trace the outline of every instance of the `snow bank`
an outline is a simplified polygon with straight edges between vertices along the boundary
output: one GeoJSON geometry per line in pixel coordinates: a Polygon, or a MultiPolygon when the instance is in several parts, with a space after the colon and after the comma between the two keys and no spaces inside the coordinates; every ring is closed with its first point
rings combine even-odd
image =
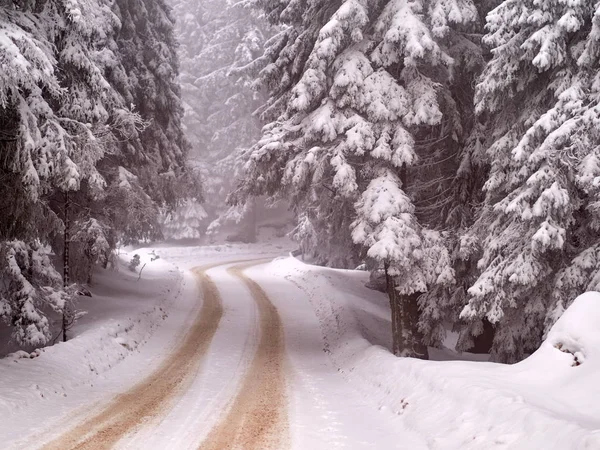
{"type": "MultiPolygon", "coordinates": [[[[183,287],[183,273],[175,266],[162,259],[151,261],[153,256],[149,251],[137,250],[142,259],[138,270],[147,263],[138,282],[139,275],[127,269],[127,265],[133,254],[122,253],[118,271],[103,270],[96,273],[91,290],[92,297],[81,297],[76,307],[87,312],[69,332],[70,341],[41,349],[31,354],[21,351],[11,354],[0,360],[0,415],[3,419],[3,425],[0,429],[0,441],[5,443],[18,436],[16,430],[28,423],[28,432],[38,424],[32,418],[46,419],[81,403],[85,404],[85,396],[92,393],[94,385],[114,375],[113,371],[127,356],[139,353],[139,347],[148,341],[160,324],[164,322],[173,303],[180,300],[183,287]],[[66,405],[64,397],[79,397],[72,405],[66,405]]],[[[123,376],[136,373],[130,367],[123,376]]]]}
{"type": "Polygon", "coordinates": [[[363,288],[368,276],[364,272],[336,270],[306,265],[293,258],[275,260],[267,269],[275,276],[284,277],[304,292],[312,304],[320,323],[325,349],[333,362],[365,399],[401,418],[404,424],[423,435],[431,449],[487,449],[494,448],[527,449],[600,449],[600,385],[593,383],[594,372],[599,373],[591,348],[600,349],[597,310],[593,313],[580,304],[596,303],[585,295],[556,325],[542,349],[525,362],[512,366],[481,362],[439,362],[396,358],[389,351],[389,315],[386,295],[363,288]],[[564,353],[555,347],[559,341],[575,353],[564,353]],[[585,361],[579,366],[572,366],[576,352],[585,361]]]}
{"type": "Polygon", "coordinates": [[[542,346],[527,362],[541,366],[551,365],[553,369],[560,367],[563,373],[567,373],[578,377],[592,369],[600,367],[600,293],[594,292],[588,292],[578,297],[564,313],[552,328],[542,346]],[[583,366],[576,371],[568,369],[564,371],[564,367],[578,367],[583,366]]]}
{"type": "Polygon", "coordinates": [[[584,423],[588,422],[593,427],[600,428],[600,293],[588,292],[578,297],[564,313],[552,328],[543,344],[531,357],[514,367],[514,371],[518,371],[524,376],[535,375],[537,384],[542,386],[555,401],[559,401],[563,406],[563,412],[568,411],[578,415],[579,420],[584,423]]]}

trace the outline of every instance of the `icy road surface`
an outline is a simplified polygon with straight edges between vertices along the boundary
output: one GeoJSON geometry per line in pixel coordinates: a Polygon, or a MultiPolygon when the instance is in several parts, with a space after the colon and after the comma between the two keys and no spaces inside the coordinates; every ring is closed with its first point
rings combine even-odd
{"type": "Polygon", "coordinates": [[[193,320],[186,332],[154,371],[129,389],[81,416],[75,416],[50,433],[43,433],[20,448],[69,449],[238,449],[249,450],[288,449],[417,449],[428,448],[417,435],[399,425],[389,412],[380,410],[353,391],[352,387],[334,367],[324,352],[317,319],[308,301],[298,304],[287,300],[286,292],[297,289],[293,284],[261,272],[262,261],[202,266],[191,270],[197,279],[198,291],[188,291],[197,296],[193,320]],[[277,292],[276,298],[266,293],[277,292]]]}

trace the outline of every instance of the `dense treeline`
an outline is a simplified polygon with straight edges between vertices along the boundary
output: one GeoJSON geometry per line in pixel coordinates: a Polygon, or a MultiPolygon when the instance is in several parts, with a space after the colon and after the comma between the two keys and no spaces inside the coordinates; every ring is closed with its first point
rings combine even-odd
{"type": "Polygon", "coordinates": [[[395,354],[427,358],[427,345],[441,345],[449,329],[459,332],[458,350],[469,350],[490,332],[492,357],[501,361],[517,361],[540,344],[546,330],[580,292],[600,289],[600,118],[599,96],[600,8],[590,0],[259,0],[175,1],[183,67],[179,80],[174,17],[164,0],[0,0],[0,190],[0,316],[12,326],[17,342],[42,345],[55,333],[46,317],[51,308],[70,317],[71,281],[90,281],[93,264],[108,265],[116,244],[160,237],[166,210],[174,218],[172,235],[184,236],[203,218],[199,181],[185,164],[192,142],[197,167],[209,180],[207,209],[212,218],[224,216],[223,199],[235,172],[244,171],[230,198],[230,215],[239,219],[252,210],[256,197],[289,201],[298,221],[293,236],[321,264],[351,268],[366,260],[368,268],[384,279],[391,304],[395,354]],[[179,82],[189,100],[182,108],[179,82]]]}
{"type": "Polygon", "coordinates": [[[178,64],[171,12],[163,0],[36,0],[6,1],[0,3],[0,182],[0,279],[0,317],[13,327],[13,337],[22,344],[44,345],[55,333],[46,315],[52,308],[70,321],[73,313],[70,305],[75,289],[71,282],[90,281],[92,265],[108,265],[116,244],[160,237],[159,214],[161,209],[174,207],[187,195],[200,196],[198,182],[185,168],[188,147],[181,128],[182,109],[177,81],[178,64]]]}
{"type": "Polygon", "coordinates": [[[600,289],[598,215],[600,181],[598,115],[598,59],[600,48],[600,7],[590,0],[493,0],[477,2],[470,0],[248,0],[242,3],[256,7],[280,31],[265,43],[264,54],[252,63],[258,87],[268,90],[269,98],[259,112],[266,124],[247,161],[246,172],[230,201],[241,205],[257,195],[290,199],[299,222],[294,237],[322,263],[349,268],[366,259],[371,268],[385,274],[391,304],[395,354],[426,357],[427,345],[441,345],[449,327],[460,333],[458,350],[469,350],[484,330],[494,330],[491,352],[496,360],[516,361],[538,346],[546,330],[579,292],[600,289]]]}
{"type": "Polygon", "coordinates": [[[174,10],[178,18],[176,29],[180,44],[181,74],[180,79],[185,112],[183,122],[185,132],[192,145],[189,162],[203,175],[205,193],[204,215],[192,203],[177,211],[169,229],[169,236],[180,238],[191,238],[203,233],[210,224],[209,233],[216,232],[223,223],[238,222],[239,238],[250,241],[254,239],[253,202],[249,202],[246,208],[229,208],[226,203],[226,197],[234,185],[235,175],[244,164],[245,152],[260,136],[261,122],[253,113],[265,99],[262,93],[252,88],[252,79],[244,71],[245,67],[262,54],[263,46],[271,31],[265,20],[254,10],[242,4],[225,0],[211,0],[200,2],[193,0],[175,0],[174,10]]]}

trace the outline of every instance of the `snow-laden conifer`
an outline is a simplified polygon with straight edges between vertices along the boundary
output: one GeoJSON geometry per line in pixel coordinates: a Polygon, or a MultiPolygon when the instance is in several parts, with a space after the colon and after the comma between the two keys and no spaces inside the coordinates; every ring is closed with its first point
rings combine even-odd
{"type": "MultiPolygon", "coordinates": [[[[259,135],[260,125],[253,113],[260,104],[260,94],[251,88],[246,66],[262,54],[262,46],[269,31],[266,22],[241,2],[226,0],[213,0],[200,3],[193,0],[178,0],[175,4],[175,12],[179,18],[176,31],[180,44],[182,99],[184,103],[183,125],[192,145],[190,157],[204,179],[205,208],[209,222],[221,217],[212,228],[216,228],[220,222],[226,221],[227,206],[225,200],[240,167],[240,157],[259,135]]],[[[200,204],[194,207],[199,210],[200,204]]]]}
{"type": "Polygon", "coordinates": [[[52,336],[50,324],[46,314],[53,309],[59,311],[63,309],[68,296],[62,289],[62,278],[53,267],[45,249],[37,243],[27,244],[21,241],[14,240],[0,243],[0,276],[3,280],[0,284],[0,318],[12,327],[12,337],[20,344],[36,346],[46,344],[52,336]]]}
{"type": "Polygon", "coordinates": [[[471,1],[390,1],[348,0],[334,3],[292,0],[283,2],[260,2],[269,21],[283,26],[280,32],[268,41],[264,55],[255,62],[261,69],[257,85],[269,90],[270,98],[261,110],[262,118],[268,121],[248,160],[244,178],[231,200],[241,202],[249,196],[266,195],[276,198],[288,198],[302,222],[297,233],[321,262],[351,267],[364,254],[390,266],[409,270],[412,283],[396,276],[392,282],[401,284],[394,292],[416,297],[437,282],[441,271],[448,275],[444,282],[451,282],[450,260],[441,236],[431,230],[444,222],[443,217],[452,196],[452,172],[459,159],[457,149],[469,131],[468,108],[461,109],[453,87],[454,73],[460,70],[475,72],[475,59],[482,60],[476,45],[459,31],[478,21],[478,10],[471,1]],[[375,207],[379,194],[385,199],[384,192],[391,193],[389,215],[379,223],[373,222],[369,205],[375,207]],[[441,251],[440,268],[421,260],[421,255],[432,255],[441,251]],[[305,234],[309,231],[316,233],[312,238],[305,234]],[[383,258],[381,251],[391,251],[383,258]]]}
{"type": "MultiPolygon", "coordinates": [[[[3,213],[0,223],[0,242],[20,242],[25,249],[41,248],[51,243],[56,253],[63,256],[64,284],[70,284],[70,256],[76,259],[85,257],[99,263],[107,243],[112,249],[120,237],[159,236],[157,203],[175,204],[184,188],[180,185],[194,186],[184,167],[186,147],[182,136],[176,83],[177,66],[168,7],[162,2],[147,2],[136,11],[147,18],[145,30],[138,29],[114,2],[81,0],[75,1],[50,0],[42,2],[4,2],[0,7],[0,58],[3,68],[0,72],[0,137],[5,154],[0,164],[0,188],[6,195],[0,201],[3,213]],[[111,202],[119,188],[119,166],[135,171],[140,182],[135,190],[137,203],[144,203],[145,208],[125,210],[128,205],[111,202]],[[138,43],[146,38],[147,47],[130,47],[133,30],[138,43]],[[134,214],[144,217],[142,221],[122,221],[134,214]],[[93,223],[100,226],[79,226],[93,223]],[[77,240],[71,243],[74,231],[77,240]],[[131,80],[143,81],[144,85],[131,80]]],[[[35,299],[28,303],[40,305],[65,305],[69,302],[52,302],[56,287],[47,276],[35,278],[35,272],[23,270],[24,280],[37,288],[35,299]]],[[[42,319],[46,309],[36,306],[36,312],[42,319]]],[[[31,309],[13,308],[14,315],[31,309]]],[[[2,264],[3,270],[10,260],[5,258],[2,264]]],[[[10,323],[21,323],[15,315],[10,323]]],[[[73,293],[68,285],[65,292],[73,293]]]]}
{"type": "Polygon", "coordinates": [[[539,344],[544,331],[544,322],[551,319],[580,293],[597,287],[598,264],[594,256],[598,245],[598,178],[597,151],[600,135],[598,131],[598,40],[599,36],[598,7],[593,1],[556,2],[552,1],[512,0],[504,2],[488,15],[488,34],[484,40],[492,47],[492,57],[477,87],[476,105],[479,112],[491,116],[493,134],[478,156],[490,164],[491,170],[485,186],[486,203],[471,234],[481,239],[480,277],[469,288],[470,300],[462,315],[466,320],[485,317],[497,326],[494,351],[499,359],[516,359],[539,344]]]}

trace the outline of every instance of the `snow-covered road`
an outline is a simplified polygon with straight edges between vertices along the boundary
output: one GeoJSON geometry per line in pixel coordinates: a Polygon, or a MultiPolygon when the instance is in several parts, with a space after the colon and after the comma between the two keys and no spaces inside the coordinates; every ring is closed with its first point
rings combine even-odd
{"type": "MultiPolygon", "coordinates": [[[[483,362],[443,361],[448,355],[439,349],[440,362],[397,358],[389,353],[389,314],[386,296],[363,287],[369,274],[311,266],[291,257],[276,257],[286,254],[286,247],[278,246],[223,246],[135,249],[149,261],[159,253],[161,258],[145,271],[143,280],[126,270],[100,273],[92,299],[80,306],[90,311],[74,330],[72,340],[47,348],[33,359],[10,356],[0,360],[0,413],[0,441],[6,449],[203,449],[281,450],[336,449],[528,450],[532,448],[597,450],[600,446],[600,430],[595,349],[599,347],[594,332],[578,333],[585,320],[570,318],[555,330],[551,341],[525,362],[511,366],[483,362]],[[588,357],[580,367],[573,367],[572,357],[552,342],[578,342],[588,357]]],[[[578,313],[594,327],[598,316],[585,309],[578,313]]]]}
{"type": "MultiPolygon", "coordinates": [[[[157,368],[132,387],[79,416],[71,416],[70,428],[63,425],[49,433],[36,436],[35,445],[47,449],[228,449],[315,449],[426,448],[419,438],[390,419],[389,412],[382,411],[355,393],[351,386],[333,366],[324,351],[318,321],[308,301],[297,302],[300,290],[291,283],[264,272],[264,260],[251,262],[221,263],[193,269],[200,292],[188,291],[187,295],[197,295],[196,307],[188,313],[197,316],[157,368]]],[[[35,444],[28,439],[25,449],[35,444]]]]}

